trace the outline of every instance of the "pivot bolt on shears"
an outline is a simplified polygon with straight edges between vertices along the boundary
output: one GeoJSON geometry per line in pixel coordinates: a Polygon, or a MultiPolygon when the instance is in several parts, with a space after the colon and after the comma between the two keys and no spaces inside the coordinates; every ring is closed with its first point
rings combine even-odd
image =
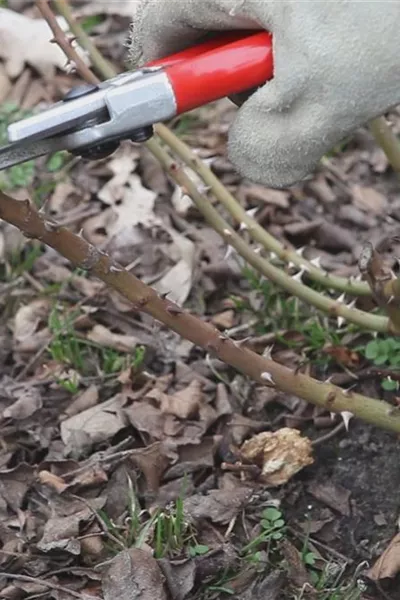
{"type": "Polygon", "coordinates": [[[216,100],[256,88],[273,77],[272,37],[268,32],[248,33],[228,33],[158,61],[153,62],[138,70],[124,73],[96,85],[80,85],[70,90],[62,100],[43,112],[9,125],[7,131],[10,144],[0,149],[0,170],[48,154],[63,150],[90,160],[100,159],[112,154],[123,140],[130,140],[140,144],[153,136],[153,125],[172,118],[216,100]]]}

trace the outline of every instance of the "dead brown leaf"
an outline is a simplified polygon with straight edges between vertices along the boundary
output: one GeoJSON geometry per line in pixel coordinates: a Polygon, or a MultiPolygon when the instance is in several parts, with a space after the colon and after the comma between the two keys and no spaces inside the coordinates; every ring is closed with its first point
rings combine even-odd
{"type": "MultiPolygon", "coordinates": [[[[78,538],[80,531],[80,527],[81,523],[86,523],[94,518],[94,511],[102,509],[105,503],[105,498],[95,498],[90,501],[90,506],[86,506],[74,513],[63,516],[54,515],[45,524],[42,537],[37,545],[38,549],[44,552],[49,552],[55,550],[61,550],[74,555],[79,555],[81,551],[81,544],[78,538]]],[[[82,502],[78,503],[82,506],[82,502]]]]}
{"type": "Polygon", "coordinates": [[[367,575],[371,580],[376,581],[387,578],[395,578],[400,571],[400,532],[394,536],[389,545],[367,573],[367,575]]]}
{"type": "Polygon", "coordinates": [[[0,495],[5,501],[8,507],[16,513],[22,506],[25,496],[34,480],[34,470],[32,466],[23,463],[12,469],[0,470],[0,495]]]}
{"type": "Polygon", "coordinates": [[[93,384],[75,398],[74,399],[65,410],[63,415],[61,415],[60,419],[64,420],[69,417],[79,414],[97,405],[99,398],[99,394],[97,386],[93,384]]]}
{"type": "Polygon", "coordinates": [[[241,510],[245,507],[252,494],[252,488],[237,485],[235,489],[229,489],[213,490],[207,495],[196,494],[184,500],[184,512],[187,517],[193,521],[210,520],[215,523],[226,524],[236,517],[241,510]]]}
{"type": "Polygon", "coordinates": [[[352,188],[353,201],[356,207],[368,213],[379,215],[383,214],[387,210],[388,204],[387,198],[382,194],[372,187],[357,185],[353,185],[352,188]]]}
{"type": "Polygon", "coordinates": [[[111,348],[120,352],[132,352],[138,344],[138,339],[134,336],[114,333],[102,325],[99,324],[94,326],[92,330],[88,333],[87,338],[91,341],[105,347],[111,348]]]}
{"type": "Polygon", "coordinates": [[[147,492],[152,493],[156,492],[159,487],[161,478],[170,462],[168,450],[166,446],[159,442],[154,443],[154,444],[130,453],[128,460],[141,470],[145,479],[147,488],[147,492]]]}
{"type": "MultiPolygon", "coordinates": [[[[21,74],[26,63],[32,66],[46,78],[54,75],[55,68],[64,69],[66,65],[64,53],[57,44],[51,44],[50,41],[52,36],[50,27],[44,19],[32,19],[24,15],[5,8],[0,8],[0,56],[5,62],[5,70],[12,79],[21,74]]],[[[64,31],[68,31],[68,25],[63,17],[57,17],[58,23],[64,31]]],[[[87,58],[78,47],[77,49],[83,59],[87,62],[87,58]]]]}
{"type": "Polygon", "coordinates": [[[350,516],[351,512],[349,503],[351,492],[343,487],[330,481],[326,481],[322,483],[314,482],[309,485],[307,489],[311,495],[321,502],[322,502],[334,510],[346,516],[350,516]]]}
{"type": "Polygon", "coordinates": [[[67,267],[48,261],[44,262],[45,268],[39,272],[41,277],[48,281],[62,283],[68,281],[70,285],[86,297],[91,297],[98,293],[103,287],[103,282],[98,281],[74,274],[67,267]]]}
{"type": "Polygon", "coordinates": [[[9,396],[15,401],[3,411],[3,418],[7,419],[10,418],[16,420],[24,420],[31,416],[41,408],[43,404],[42,400],[42,396],[39,388],[23,384],[21,385],[10,386],[9,391],[9,396]]]}
{"type": "Polygon", "coordinates": [[[215,326],[221,329],[230,329],[234,324],[235,318],[235,314],[234,310],[227,310],[216,314],[212,317],[211,321],[215,326]]]}
{"type": "Polygon", "coordinates": [[[50,311],[51,305],[48,299],[42,298],[20,307],[14,318],[13,336],[16,350],[22,352],[27,352],[34,351],[41,347],[46,339],[50,339],[50,333],[47,327],[38,332],[39,325],[46,321],[50,311]]]}
{"type": "Polygon", "coordinates": [[[122,408],[125,402],[125,397],[122,393],[117,395],[104,402],[86,410],[61,422],[60,430],[62,441],[73,455],[79,455],[94,444],[100,443],[109,439],[124,427],[127,423],[122,408]]]}
{"type": "Polygon", "coordinates": [[[204,397],[202,391],[202,384],[197,380],[193,380],[187,387],[171,395],[166,394],[157,389],[150,390],[145,398],[152,399],[159,403],[162,414],[171,414],[176,416],[181,419],[187,419],[197,417],[201,405],[204,401],[204,397]]]}
{"type": "Polygon", "coordinates": [[[257,578],[251,577],[250,582],[246,582],[244,591],[240,595],[240,600],[280,600],[282,597],[282,593],[288,577],[284,571],[273,571],[260,581],[257,578]]]}
{"type": "Polygon", "coordinates": [[[196,565],[194,560],[190,559],[172,560],[162,559],[158,561],[165,577],[172,600],[184,600],[193,589],[195,584],[196,572],[196,565]]]}
{"type": "Polygon", "coordinates": [[[256,184],[243,186],[240,190],[248,200],[264,204],[271,204],[284,209],[289,208],[289,192],[285,191],[272,189],[256,184]]]}
{"type": "Polygon", "coordinates": [[[118,554],[111,562],[103,574],[102,583],[102,588],[104,596],[104,600],[137,600],[167,600],[167,596],[164,584],[162,573],[155,559],[146,551],[136,548],[132,548],[118,554]]]}
{"type": "Polygon", "coordinates": [[[41,484],[48,486],[55,490],[57,493],[61,493],[66,490],[68,486],[62,478],[47,470],[43,470],[38,473],[38,479],[41,484]]]}
{"type": "Polygon", "coordinates": [[[314,588],[311,584],[310,578],[301,556],[299,552],[296,548],[288,539],[284,538],[280,544],[280,548],[285,558],[289,568],[289,577],[295,586],[299,588],[306,586],[307,591],[309,592],[314,588]]]}

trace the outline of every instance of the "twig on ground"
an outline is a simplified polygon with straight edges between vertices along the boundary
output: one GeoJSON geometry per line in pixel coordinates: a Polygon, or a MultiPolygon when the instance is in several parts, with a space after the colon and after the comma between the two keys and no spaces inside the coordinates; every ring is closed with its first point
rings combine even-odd
{"type": "MultiPolygon", "coordinates": [[[[47,580],[20,574],[11,573],[5,572],[0,572],[0,578],[2,577],[13,580],[27,583],[31,583],[39,586],[46,587],[53,590],[61,592],[79,600],[82,600],[82,594],[58,584],[52,582],[47,580]]],[[[93,600],[100,600],[99,598],[93,596],[93,600]]]]}

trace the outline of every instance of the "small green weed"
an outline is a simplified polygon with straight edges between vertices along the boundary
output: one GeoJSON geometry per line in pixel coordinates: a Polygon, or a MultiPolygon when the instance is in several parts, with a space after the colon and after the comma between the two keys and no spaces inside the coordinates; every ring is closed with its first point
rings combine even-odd
{"type": "Polygon", "coordinates": [[[186,134],[192,131],[196,126],[199,122],[199,118],[198,114],[194,111],[195,112],[190,112],[183,115],[178,118],[175,122],[173,130],[178,137],[186,134]]]}
{"type": "Polygon", "coordinates": [[[58,385],[64,389],[68,392],[73,395],[79,392],[79,380],[78,376],[75,374],[68,378],[59,378],[57,381],[58,385]]]}
{"type": "Polygon", "coordinates": [[[48,326],[53,337],[48,349],[53,360],[67,365],[80,372],[84,373],[86,353],[85,341],[78,338],[74,329],[73,323],[78,315],[77,311],[66,311],[60,312],[59,308],[56,304],[50,312],[48,322],[48,326]]]}
{"type": "MultiPolygon", "coordinates": [[[[0,189],[7,191],[17,187],[26,187],[32,182],[34,174],[34,161],[28,161],[22,164],[17,165],[5,170],[0,173],[0,189]]],[[[31,115],[31,111],[27,111],[20,109],[16,104],[6,103],[0,106],[0,146],[8,143],[7,130],[8,125],[14,121],[22,119],[31,115]]]]}
{"type": "Polygon", "coordinates": [[[24,273],[30,272],[36,260],[43,252],[43,247],[36,241],[33,240],[28,242],[10,254],[7,262],[2,269],[1,279],[7,281],[11,281],[19,277],[24,273]]]}
{"type": "MultiPolygon", "coordinates": [[[[360,600],[362,592],[363,586],[359,581],[357,576],[357,572],[351,577],[346,576],[346,565],[339,564],[335,562],[325,562],[321,570],[314,569],[314,565],[306,564],[312,583],[317,593],[316,598],[319,600],[360,600]]],[[[304,597],[304,591],[295,596],[295,600],[302,600],[304,597]]],[[[309,552],[310,560],[316,562],[316,556],[309,552]]]]}
{"type": "Polygon", "coordinates": [[[283,538],[285,534],[285,522],[281,511],[273,507],[268,507],[262,512],[260,524],[262,529],[261,533],[242,548],[241,555],[252,561],[257,562],[259,561],[260,555],[259,550],[267,544],[267,554],[271,549],[271,544],[283,538]]]}
{"type": "MultiPolygon", "coordinates": [[[[73,369],[85,376],[92,374],[96,374],[100,371],[106,375],[111,375],[130,368],[136,372],[141,369],[145,356],[146,350],[144,346],[139,346],[134,349],[132,354],[119,352],[103,346],[79,336],[75,330],[74,323],[80,313],[76,310],[72,310],[61,307],[55,303],[49,315],[48,326],[53,337],[49,345],[48,350],[52,359],[73,369]]],[[[65,381],[59,385],[75,393],[75,383],[65,381]]]]}
{"type": "Polygon", "coordinates": [[[82,20],[80,24],[86,33],[91,33],[94,28],[104,22],[105,18],[105,16],[101,15],[90,15],[88,16],[82,20]]]}
{"type": "MultiPolygon", "coordinates": [[[[400,367],[400,341],[398,338],[389,337],[382,339],[377,338],[372,340],[364,347],[359,347],[358,350],[362,352],[367,359],[372,361],[375,365],[388,368],[397,369],[400,367]]],[[[399,382],[387,377],[381,383],[382,388],[388,391],[396,391],[399,387],[399,382]]]]}
{"type": "Polygon", "coordinates": [[[128,498],[127,517],[121,525],[117,525],[103,511],[99,513],[110,534],[110,550],[114,551],[119,549],[115,545],[126,548],[133,547],[141,547],[145,542],[153,546],[155,558],[159,558],[181,554],[187,551],[190,556],[197,556],[206,554],[209,550],[207,546],[198,544],[192,527],[185,518],[183,508],[183,495],[179,496],[169,507],[157,510],[151,515],[145,510],[141,510],[131,479],[128,480],[129,489],[128,498]]]}
{"type": "Polygon", "coordinates": [[[248,267],[244,267],[244,275],[249,283],[252,290],[261,296],[260,308],[256,309],[246,300],[239,298],[233,298],[237,310],[250,312],[258,317],[257,333],[261,334],[273,331],[275,332],[277,341],[290,348],[297,349],[303,349],[314,363],[326,365],[332,358],[326,354],[321,355],[321,351],[325,345],[340,345],[343,335],[353,329],[349,327],[342,329],[339,334],[330,323],[328,318],[318,314],[307,306],[297,298],[289,296],[272,283],[264,279],[255,271],[248,267]],[[280,334],[283,332],[296,332],[297,336],[287,336],[280,334]]]}
{"type": "MultiPolygon", "coordinates": [[[[0,189],[6,192],[16,188],[27,187],[32,184],[35,174],[35,161],[31,160],[9,168],[0,173],[0,189]]],[[[32,111],[24,110],[12,103],[4,103],[0,108],[0,146],[4,145],[8,143],[7,129],[9,125],[15,121],[21,120],[32,115],[32,111]]],[[[64,165],[68,155],[66,152],[60,151],[51,155],[47,162],[46,167],[49,173],[53,173],[60,170],[64,165]]],[[[38,195],[39,191],[35,191],[35,195],[38,195]]]]}

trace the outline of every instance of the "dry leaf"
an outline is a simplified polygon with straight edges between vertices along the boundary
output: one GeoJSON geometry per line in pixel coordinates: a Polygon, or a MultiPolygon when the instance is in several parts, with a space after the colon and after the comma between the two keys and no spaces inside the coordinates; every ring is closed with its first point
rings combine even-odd
{"type": "Polygon", "coordinates": [[[353,201],[355,205],[363,211],[377,215],[379,215],[385,212],[388,206],[387,198],[382,194],[373,188],[359,185],[353,185],[352,187],[353,201]]]}
{"type": "Polygon", "coordinates": [[[41,484],[48,486],[55,490],[57,493],[61,493],[66,490],[68,486],[62,478],[46,470],[43,470],[38,473],[38,479],[41,484]]]}
{"type": "MultiPolygon", "coordinates": [[[[5,62],[5,68],[8,75],[12,78],[18,77],[22,72],[26,63],[35,68],[44,78],[49,78],[54,75],[55,68],[64,69],[66,65],[65,55],[58,45],[50,42],[53,35],[47,22],[42,19],[33,19],[5,8],[0,8],[0,56],[5,62]]],[[[64,31],[68,31],[68,25],[64,18],[57,17],[57,21],[64,31]]],[[[79,47],[77,49],[80,55],[88,65],[87,57],[79,47]]]]}
{"type": "Polygon", "coordinates": [[[215,523],[226,524],[230,522],[246,505],[252,494],[252,490],[247,487],[240,487],[238,484],[235,489],[212,490],[208,495],[204,496],[200,494],[196,494],[184,500],[184,513],[190,519],[196,521],[208,519],[215,523]]]}
{"type": "Polygon", "coordinates": [[[283,428],[275,432],[263,432],[256,435],[244,442],[240,449],[241,456],[246,462],[250,462],[256,464],[261,467],[262,471],[261,478],[267,485],[273,487],[285,484],[292,477],[304,467],[313,463],[311,441],[307,438],[301,436],[299,430],[288,428],[283,428]]]}
{"type": "Polygon", "coordinates": [[[108,235],[111,237],[120,234],[123,229],[130,229],[139,224],[144,227],[148,227],[161,223],[160,219],[154,214],[154,206],[157,195],[143,186],[139,176],[134,174],[128,177],[126,182],[123,187],[122,197],[118,197],[118,203],[112,203],[112,209],[114,217],[108,228],[108,235]]]}
{"type": "Polygon", "coordinates": [[[0,470],[0,495],[5,501],[11,510],[17,513],[22,506],[27,492],[33,482],[35,477],[33,467],[24,463],[23,463],[12,469],[0,470]]]}
{"type": "Polygon", "coordinates": [[[66,206],[66,201],[68,197],[74,193],[78,193],[77,188],[69,181],[60,181],[57,185],[53,193],[49,199],[45,206],[46,210],[54,217],[58,215],[62,215],[65,210],[66,206]]]}
{"type": "Polygon", "coordinates": [[[81,293],[86,297],[91,297],[98,293],[104,286],[103,282],[77,275],[70,271],[67,267],[57,264],[48,262],[45,269],[40,272],[40,277],[42,277],[48,281],[60,283],[68,282],[71,286],[81,293]]]}
{"type": "Polygon", "coordinates": [[[150,398],[159,402],[161,411],[164,414],[171,414],[183,419],[187,419],[192,418],[198,415],[199,409],[204,400],[202,389],[202,384],[197,380],[193,380],[187,387],[171,395],[166,394],[157,389],[151,390],[146,396],[146,398],[150,398]]]}
{"type": "Polygon", "coordinates": [[[280,548],[288,566],[290,581],[299,588],[305,588],[310,592],[312,588],[310,576],[304,563],[303,557],[297,549],[289,540],[284,538],[280,543],[280,548]]]}
{"type": "Polygon", "coordinates": [[[102,588],[104,596],[104,600],[137,600],[168,600],[164,586],[164,579],[161,571],[156,559],[152,557],[150,553],[137,548],[131,548],[120,553],[111,561],[102,578],[102,588]]]}
{"type": "Polygon", "coordinates": [[[103,202],[111,206],[123,200],[125,193],[125,187],[132,173],[136,170],[139,154],[137,148],[131,145],[122,144],[121,146],[113,156],[112,160],[107,164],[107,168],[113,173],[113,177],[105,184],[98,194],[98,198],[103,202]]]}
{"type": "Polygon", "coordinates": [[[170,228],[164,227],[168,232],[172,238],[173,244],[168,251],[177,253],[180,258],[176,264],[160,279],[152,286],[161,294],[168,294],[168,298],[181,306],[186,300],[191,290],[195,255],[195,245],[190,240],[179,234],[170,228]]]}
{"type": "Polygon", "coordinates": [[[73,447],[75,451],[83,450],[87,445],[100,443],[109,439],[124,427],[126,426],[126,420],[121,409],[125,401],[125,395],[118,394],[107,401],[93,407],[69,418],[62,422],[60,428],[61,437],[64,444],[69,447],[73,447]]]}
{"type": "MultiPolygon", "coordinates": [[[[74,555],[79,555],[81,550],[81,545],[78,538],[80,531],[80,524],[93,519],[95,511],[103,508],[105,501],[102,497],[90,499],[90,506],[86,506],[81,510],[65,516],[52,516],[45,525],[42,538],[37,544],[37,548],[43,552],[57,551],[61,550],[74,555]]],[[[81,506],[83,502],[78,502],[81,506]]]]}
{"type": "Polygon", "coordinates": [[[21,306],[14,317],[14,326],[13,331],[15,346],[17,351],[24,352],[34,351],[43,346],[46,341],[50,339],[51,335],[47,327],[37,331],[41,323],[47,320],[50,309],[50,302],[46,299],[38,299],[25,306],[21,306]]]}
{"type": "Polygon", "coordinates": [[[102,325],[97,325],[88,333],[87,338],[91,341],[105,347],[111,348],[120,352],[132,352],[138,344],[138,339],[134,336],[119,334],[114,333],[102,325]]]}
{"type": "Polygon", "coordinates": [[[256,184],[243,187],[243,191],[247,199],[262,203],[274,205],[285,209],[289,207],[289,192],[285,191],[277,190],[269,188],[256,184]]]}
{"type": "Polygon", "coordinates": [[[367,575],[371,580],[376,581],[387,578],[395,578],[400,571],[400,533],[398,533],[391,541],[386,549],[368,572],[367,575]]]}
{"type": "Polygon", "coordinates": [[[6,408],[3,412],[3,418],[10,418],[16,420],[21,420],[26,419],[32,415],[43,406],[41,394],[39,388],[26,385],[22,385],[20,386],[16,386],[11,392],[12,397],[16,398],[15,402],[6,408]]]}
{"type": "Polygon", "coordinates": [[[331,481],[327,481],[322,483],[314,482],[308,486],[308,492],[313,495],[316,499],[325,504],[334,510],[346,516],[350,516],[351,513],[349,500],[350,498],[351,492],[342,486],[335,484],[331,481]]]}
{"type": "Polygon", "coordinates": [[[219,328],[224,329],[229,329],[233,327],[235,318],[235,314],[234,310],[227,310],[217,314],[213,316],[211,320],[213,324],[219,328]]]}
{"type": "Polygon", "coordinates": [[[77,396],[66,409],[62,418],[71,417],[80,413],[92,407],[97,405],[99,397],[98,388],[94,385],[89,386],[86,390],[77,396]]]}

